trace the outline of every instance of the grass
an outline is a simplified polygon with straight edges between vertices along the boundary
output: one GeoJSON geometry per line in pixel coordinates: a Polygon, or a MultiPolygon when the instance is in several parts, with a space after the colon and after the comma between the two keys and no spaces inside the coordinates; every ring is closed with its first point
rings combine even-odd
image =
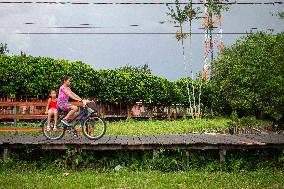
{"type": "Polygon", "coordinates": [[[21,188],[25,188],[30,189],[35,188],[39,189],[60,188],[75,188],[79,189],[83,188],[110,189],[114,188],[118,189],[134,189],[138,188],[153,189],[160,189],[175,188],[179,189],[198,188],[231,188],[229,189],[248,188],[254,189],[261,188],[271,188],[275,189],[280,188],[284,188],[284,176],[283,171],[279,170],[275,171],[265,170],[261,170],[253,172],[249,172],[245,171],[228,173],[229,172],[210,172],[198,171],[176,172],[146,171],[131,171],[122,168],[122,170],[118,172],[111,170],[99,172],[99,171],[88,169],[82,171],[54,171],[50,169],[46,170],[16,169],[0,170],[0,188],[10,189],[21,188]],[[68,172],[68,176],[63,175],[68,172]]]}
{"type": "MultiPolygon", "coordinates": [[[[230,119],[222,117],[217,117],[209,119],[199,119],[191,120],[193,119],[181,120],[182,119],[172,121],[158,120],[146,120],[142,121],[138,120],[132,120],[128,121],[124,120],[118,121],[107,121],[107,130],[106,135],[127,135],[134,136],[145,135],[168,134],[180,134],[195,133],[212,132],[216,132],[221,131],[229,127],[228,123],[230,119]]],[[[264,126],[271,125],[271,121],[256,120],[255,126],[264,126]]],[[[17,127],[39,127],[39,122],[38,124],[34,123],[28,124],[17,123],[17,127]]],[[[1,132],[1,134],[10,134],[16,132],[1,132]]],[[[31,132],[22,132],[20,133],[27,134],[31,132]]],[[[35,134],[39,134],[41,133],[34,133],[35,134]]]]}
{"type": "Polygon", "coordinates": [[[145,121],[139,121],[133,120],[126,122],[128,121],[109,122],[108,124],[107,135],[144,135],[167,134],[183,134],[195,132],[201,132],[213,130],[220,130],[226,128],[226,124],[229,119],[223,118],[216,118],[212,119],[204,120],[206,119],[201,119],[191,120],[193,119],[186,120],[164,121],[163,120],[145,121]]]}
{"type": "MultiPolygon", "coordinates": [[[[166,121],[162,120],[144,121],[138,121],[134,120],[128,121],[124,121],[108,122],[107,127],[107,135],[144,135],[167,134],[179,134],[196,133],[211,132],[215,132],[223,130],[229,127],[227,123],[229,120],[228,118],[220,117],[216,117],[211,119],[196,119],[194,120],[190,119],[184,120],[166,121]]],[[[261,125],[266,126],[272,124],[268,121],[258,120],[257,121],[256,125],[261,125]]]]}

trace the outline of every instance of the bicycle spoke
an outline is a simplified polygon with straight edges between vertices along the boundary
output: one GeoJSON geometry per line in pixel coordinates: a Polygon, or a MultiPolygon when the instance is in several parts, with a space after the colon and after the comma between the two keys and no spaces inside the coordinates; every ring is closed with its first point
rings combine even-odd
{"type": "Polygon", "coordinates": [[[83,125],[83,131],[86,137],[88,137],[90,139],[97,139],[101,137],[105,134],[106,130],[106,125],[104,120],[98,117],[93,117],[91,118],[86,120],[83,125]]]}
{"type": "Polygon", "coordinates": [[[48,128],[48,124],[47,119],[43,124],[42,131],[44,135],[45,136],[50,139],[55,140],[61,138],[64,134],[65,130],[63,126],[60,122],[58,122],[56,128],[55,127],[54,123],[54,119],[51,119],[49,126],[50,125],[48,128]]]}

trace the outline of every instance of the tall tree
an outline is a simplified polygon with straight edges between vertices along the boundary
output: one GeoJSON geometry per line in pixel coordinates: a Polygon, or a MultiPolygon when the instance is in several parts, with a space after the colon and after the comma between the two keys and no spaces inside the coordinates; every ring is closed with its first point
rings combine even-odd
{"type": "MultiPolygon", "coordinates": [[[[189,75],[186,61],[184,40],[187,38],[188,34],[184,33],[184,29],[183,28],[184,24],[188,21],[190,22],[190,30],[189,35],[190,39],[190,49],[189,64],[192,69],[191,54],[191,28],[192,24],[191,24],[196,15],[196,11],[193,9],[192,4],[192,0],[189,0],[189,1],[183,8],[179,0],[176,0],[174,6],[170,6],[168,3],[167,5],[169,12],[166,14],[168,15],[172,18],[173,22],[174,23],[179,25],[180,31],[177,31],[176,35],[177,41],[181,41],[182,47],[183,60],[185,72],[187,79],[189,75]]],[[[186,86],[188,94],[189,108],[189,112],[193,117],[196,112],[195,99],[194,90],[194,86],[192,82],[192,92],[190,92],[189,84],[190,80],[188,79],[187,80],[187,84],[186,86]]],[[[193,73],[191,70],[191,74],[193,75],[193,73]]]]}

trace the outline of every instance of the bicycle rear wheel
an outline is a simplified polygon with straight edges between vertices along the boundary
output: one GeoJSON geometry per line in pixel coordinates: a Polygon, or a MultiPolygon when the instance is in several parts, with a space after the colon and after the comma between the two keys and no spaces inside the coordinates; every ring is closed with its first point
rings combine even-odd
{"type": "Polygon", "coordinates": [[[88,138],[92,140],[95,140],[100,138],[105,134],[106,130],[106,124],[105,120],[99,117],[95,116],[96,117],[89,117],[89,119],[85,120],[83,124],[82,123],[82,128],[84,135],[88,138]]]}
{"type": "Polygon", "coordinates": [[[63,137],[63,136],[65,132],[65,126],[60,122],[62,121],[58,120],[56,129],[55,130],[54,123],[54,119],[52,118],[50,122],[50,127],[48,130],[48,123],[47,118],[42,124],[42,131],[43,135],[49,139],[53,140],[57,140],[63,137]]]}

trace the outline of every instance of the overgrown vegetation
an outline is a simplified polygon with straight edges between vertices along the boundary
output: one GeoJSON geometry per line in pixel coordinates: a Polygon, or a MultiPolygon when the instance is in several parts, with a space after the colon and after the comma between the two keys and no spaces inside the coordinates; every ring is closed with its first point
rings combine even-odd
{"type": "Polygon", "coordinates": [[[226,48],[213,63],[213,76],[211,81],[214,93],[215,95],[213,99],[214,103],[214,109],[218,110],[224,114],[231,114],[232,111],[236,111],[239,116],[243,116],[254,115],[258,117],[269,117],[275,120],[283,120],[284,110],[284,56],[283,52],[284,46],[284,33],[273,35],[262,33],[257,33],[248,36],[240,40],[230,48],[226,48]]]}
{"type": "Polygon", "coordinates": [[[279,150],[246,150],[228,151],[226,157],[226,162],[221,170],[218,158],[218,151],[193,151],[188,157],[185,150],[160,150],[155,159],[152,159],[152,152],[143,151],[115,151],[101,152],[79,151],[76,159],[72,158],[71,148],[66,152],[42,151],[31,146],[25,145],[20,149],[13,152],[10,160],[0,164],[0,188],[71,188],[75,187],[80,188],[141,188],[142,184],[144,188],[170,188],[174,187],[183,188],[276,188],[283,188],[283,174],[284,152],[279,150]],[[76,165],[76,171],[70,169],[73,160],[76,165]]]}
{"type": "Polygon", "coordinates": [[[242,171],[256,171],[260,169],[283,170],[284,166],[284,151],[275,149],[259,150],[231,150],[227,151],[226,160],[225,164],[221,168],[219,158],[219,150],[192,150],[188,156],[185,150],[180,149],[172,150],[168,150],[160,149],[154,159],[151,151],[91,151],[77,150],[77,156],[73,157],[72,151],[75,147],[71,147],[66,151],[45,151],[38,149],[32,145],[23,145],[13,151],[9,160],[1,163],[0,170],[21,167],[24,169],[28,169],[28,167],[35,167],[43,170],[46,169],[51,168],[58,171],[71,169],[73,163],[75,163],[77,170],[88,168],[104,171],[114,169],[118,164],[120,168],[134,171],[143,170],[157,170],[165,172],[200,170],[212,172],[221,170],[229,172],[242,171]]]}

